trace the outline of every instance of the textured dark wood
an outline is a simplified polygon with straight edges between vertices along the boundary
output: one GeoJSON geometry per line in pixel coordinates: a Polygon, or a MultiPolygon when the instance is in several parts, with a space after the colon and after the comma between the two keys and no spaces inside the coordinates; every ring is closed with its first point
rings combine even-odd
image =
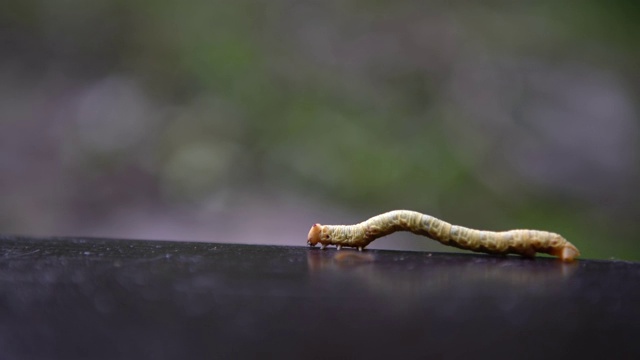
{"type": "Polygon", "coordinates": [[[572,358],[581,354],[590,358],[640,357],[640,263],[582,260],[571,264],[548,258],[528,259],[479,255],[384,251],[324,250],[294,247],[175,242],[59,238],[47,239],[0,237],[0,359],[57,359],[178,358],[182,359],[255,357],[324,358],[334,355],[397,359],[406,358],[472,358],[494,356],[513,358],[572,358]]]}

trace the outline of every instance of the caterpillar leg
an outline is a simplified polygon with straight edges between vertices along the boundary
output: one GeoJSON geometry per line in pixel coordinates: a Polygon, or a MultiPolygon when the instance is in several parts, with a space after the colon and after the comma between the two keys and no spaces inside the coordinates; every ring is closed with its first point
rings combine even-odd
{"type": "Polygon", "coordinates": [[[337,245],[337,250],[341,250],[342,246],[343,245],[337,245]]]}
{"type": "MultiPolygon", "coordinates": [[[[532,249],[527,249],[520,253],[520,254],[523,258],[530,259],[534,259],[536,255],[536,251],[532,249]]],[[[505,255],[507,254],[502,254],[505,255]]]]}

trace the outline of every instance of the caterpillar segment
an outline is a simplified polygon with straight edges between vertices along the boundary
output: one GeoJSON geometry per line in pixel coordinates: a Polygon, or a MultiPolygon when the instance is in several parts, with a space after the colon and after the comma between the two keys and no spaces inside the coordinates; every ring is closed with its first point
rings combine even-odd
{"type": "Polygon", "coordinates": [[[581,254],[579,250],[559,234],[545,231],[520,229],[499,232],[475,230],[460,226],[454,225],[431,216],[408,210],[394,210],[374,217],[355,225],[328,225],[314,224],[309,231],[307,243],[313,247],[320,243],[322,250],[331,245],[335,245],[339,251],[343,247],[353,247],[361,251],[374,240],[397,231],[407,231],[420,235],[426,236],[443,244],[471,251],[493,254],[517,254],[529,258],[534,257],[536,253],[545,253],[558,257],[564,261],[572,261],[581,254]]]}

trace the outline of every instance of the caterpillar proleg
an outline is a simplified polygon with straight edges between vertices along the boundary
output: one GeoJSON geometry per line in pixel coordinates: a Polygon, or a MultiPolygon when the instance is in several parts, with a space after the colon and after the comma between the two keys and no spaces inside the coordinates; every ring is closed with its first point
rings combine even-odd
{"type": "Polygon", "coordinates": [[[571,261],[580,255],[579,249],[558,234],[545,231],[520,229],[499,232],[475,230],[451,224],[431,216],[408,210],[394,210],[374,217],[355,225],[328,225],[314,224],[309,231],[307,243],[311,246],[321,243],[321,248],[325,249],[328,245],[336,245],[339,251],[342,247],[354,247],[361,251],[370,243],[376,239],[397,231],[409,231],[416,234],[426,236],[443,244],[471,251],[495,254],[517,254],[527,257],[534,257],[536,253],[544,253],[559,257],[565,261],[571,261]]]}

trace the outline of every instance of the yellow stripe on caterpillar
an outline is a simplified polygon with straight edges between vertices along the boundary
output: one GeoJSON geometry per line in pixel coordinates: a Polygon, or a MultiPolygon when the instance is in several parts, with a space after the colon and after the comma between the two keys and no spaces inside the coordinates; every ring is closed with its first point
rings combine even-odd
{"type": "Polygon", "coordinates": [[[361,251],[370,243],[376,239],[397,231],[409,231],[416,234],[423,235],[447,245],[453,246],[461,249],[493,254],[517,254],[527,257],[533,257],[537,253],[544,253],[559,257],[565,261],[571,261],[580,255],[579,250],[560,235],[552,232],[533,230],[513,230],[498,232],[476,230],[450,224],[431,216],[408,210],[394,210],[371,218],[361,223],[354,225],[326,225],[314,224],[309,231],[307,243],[312,247],[320,243],[323,250],[329,245],[336,245],[339,249],[343,247],[354,247],[361,251]]]}

